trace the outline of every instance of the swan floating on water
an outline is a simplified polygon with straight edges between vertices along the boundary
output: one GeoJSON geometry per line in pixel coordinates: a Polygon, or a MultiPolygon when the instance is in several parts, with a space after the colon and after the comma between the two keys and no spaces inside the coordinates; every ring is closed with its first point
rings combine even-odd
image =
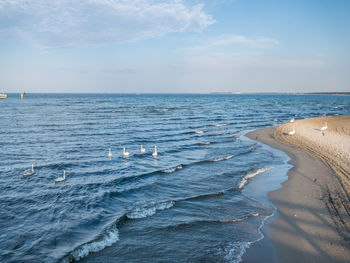
{"type": "Polygon", "coordinates": [[[292,131],[288,132],[288,135],[294,135],[295,133],[295,126],[294,126],[292,131]]]}
{"type": "Polygon", "coordinates": [[[24,177],[29,176],[30,176],[34,174],[34,164],[32,164],[32,169],[30,170],[26,170],[23,172],[23,176],[26,176],[24,177]]]}
{"type": "Polygon", "coordinates": [[[152,152],[152,157],[155,158],[157,158],[158,154],[157,149],[157,145],[155,145],[155,149],[153,153],[152,152]]]}
{"type": "Polygon", "coordinates": [[[55,183],[59,183],[65,181],[66,177],[66,172],[64,169],[63,177],[60,177],[55,179],[55,183]]]}
{"type": "Polygon", "coordinates": [[[142,154],[146,152],[146,149],[142,147],[144,146],[141,145],[141,149],[140,150],[142,154]]]}
{"type": "Polygon", "coordinates": [[[109,148],[108,158],[112,158],[111,148],[109,148]]]}
{"type": "Polygon", "coordinates": [[[130,155],[130,153],[125,151],[125,147],[123,147],[123,156],[125,157],[129,157],[130,155]]]}

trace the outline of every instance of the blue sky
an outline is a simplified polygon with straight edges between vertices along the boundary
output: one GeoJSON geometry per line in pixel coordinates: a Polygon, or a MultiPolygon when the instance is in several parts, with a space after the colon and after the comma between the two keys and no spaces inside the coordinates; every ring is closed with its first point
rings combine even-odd
{"type": "Polygon", "coordinates": [[[350,91],[350,1],[332,0],[198,0],[136,0],[132,1],[124,0],[0,0],[0,91],[13,92],[91,92],[134,93],[151,92],[180,93],[235,92],[283,92],[350,91]]]}

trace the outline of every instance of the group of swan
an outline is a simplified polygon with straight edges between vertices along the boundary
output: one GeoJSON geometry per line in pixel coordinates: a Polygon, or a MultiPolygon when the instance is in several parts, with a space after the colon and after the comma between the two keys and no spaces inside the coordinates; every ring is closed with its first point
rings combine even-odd
{"type": "MultiPolygon", "coordinates": [[[[325,125],[320,128],[320,132],[321,130],[323,135],[324,135],[324,132],[328,129],[328,125],[326,121],[325,124],[325,125]]],[[[288,132],[288,135],[294,135],[296,133],[295,128],[295,126],[293,126],[293,130],[288,132]]],[[[295,120],[293,117],[290,121],[290,123],[293,123],[295,120]]]]}
{"type": "MultiPolygon", "coordinates": [[[[123,147],[123,157],[129,157],[130,155],[130,153],[126,151],[126,149],[124,145],[123,147]]],[[[157,149],[157,145],[155,145],[154,152],[152,153],[152,157],[155,158],[157,158],[158,154],[157,149]]],[[[146,149],[141,144],[140,149],[141,154],[142,154],[146,153],[146,149]]],[[[112,155],[111,148],[109,148],[108,157],[108,158],[112,158],[112,155]]]]}
{"type": "MultiPolygon", "coordinates": [[[[23,176],[25,177],[33,175],[35,173],[34,168],[34,164],[32,164],[32,169],[30,170],[26,170],[23,172],[23,176]]],[[[55,179],[55,183],[59,183],[65,181],[66,177],[66,173],[64,169],[63,177],[60,177],[55,179]]]]}
{"type": "MultiPolygon", "coordinates": [[[[32,164],[32,169],[30,170],[26,170],[23,172],[23,176],[25,177],[30,176],[34,174],[34,164],[32,164]]],[[[57,183],[64,182],[66,179],[66,172],[64,169],[63,173],[63,177],[60,177],[55,179],[55,183],[57,183]]],[[[157,145],[155,145],[155,149],[152,155],[153,158],[157,158],[158,154],[157,149],[157,145]]],[[[125,157],[129,157],[130,155],[130,153],[128,151],[127,153],[124,146],[123,149],[123,156],[125,157]]],[[[141,149],[140,151],[143,155],[146,151],[146,150],[141,144],[141,149]]],[[[108,158],[112,158],[112,155],[111,148],[109,148],[108,157],[108,158]]]]}

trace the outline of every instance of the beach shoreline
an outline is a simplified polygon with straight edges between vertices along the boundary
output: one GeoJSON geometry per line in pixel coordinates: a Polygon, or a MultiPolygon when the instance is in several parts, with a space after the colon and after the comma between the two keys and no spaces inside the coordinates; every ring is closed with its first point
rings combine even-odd
{"type": "Polygon", "coordinates": [[[307,119],[286,124],[276,128],[267,128],[247,133],[247,137],[284,152],[292,159],[288,162],[294,166],[287,172],[288,179],[282,183],[282,188],[269,192],[268,197],[271,202],[277,209],[275,215],[267,221],[263,229],[264,238],[250,246],[243,258],[243,262],[348,262],[350,255],[350,247],[348,225],[349,221],[347,187],[346,178],[339,179],[345,169],[339,169],[338,163],[344,164],[344,157],[348,153],[335,155],[338,159],[329,160],[333,154],[327,153],[326,148],[322,148],[322,140],[333,142],[332,139],[339,130],[344,133],[349,125],[349,117],[344,116],[340,117],[325,117],[329,127],[326,140],[321,131],[311,127],[318,127],[325,119],[321,118],[307,119]],[[296,125],[297,136],[287,134],[296,125]],[[345,124],[346,128],[333,127],[332,122],[337,126],[345,124]],[[310,138],[302,137],[303,133],[307,134],[310,138]],[[328,158],[321,158],[319,152],[328,158]]]}

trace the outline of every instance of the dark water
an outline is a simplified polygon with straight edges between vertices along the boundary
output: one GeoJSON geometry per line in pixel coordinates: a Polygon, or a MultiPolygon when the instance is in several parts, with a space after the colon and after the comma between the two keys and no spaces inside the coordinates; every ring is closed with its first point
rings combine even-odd
{"type": "Polygon", "coordinates": [[[243,191],[245,184],[255,175],[265,176],[281,173],[285,160],[269,149],[244,138],[243,134],[250,130],[280,124],[290,119],[329,115],[350,114],[350,97],[341,96],[245,95],[53,95],[28,94],[22,102],[18,95],[12,94],[5,100],[0,100],[1,117],[0,170],[0,262],[62,262],[78,260],[85,262],[239,262],[242,254],[251,242],[261,238],[260,227],[264,219],[273,213],[273,208],[267,203],[243,191]],[[29,169],[33,162],[35,166],[35,174],[26,178],[22,176],[24,170],[29,169]],[[54,179],[63,175],[63,169],[67,174],[66,182],[56,185],[54,179]],[[151,157],[155,143],[158,147],[159,154],[157,160],[151,157]],[[122,158],[122,146],[131,153],[129,158],[122,158]],[[147,149],[146,154],[140,154],[141,143],[147,149]],[[109,146],[113,154],[112,160],[107,157],[109,146]]]}

